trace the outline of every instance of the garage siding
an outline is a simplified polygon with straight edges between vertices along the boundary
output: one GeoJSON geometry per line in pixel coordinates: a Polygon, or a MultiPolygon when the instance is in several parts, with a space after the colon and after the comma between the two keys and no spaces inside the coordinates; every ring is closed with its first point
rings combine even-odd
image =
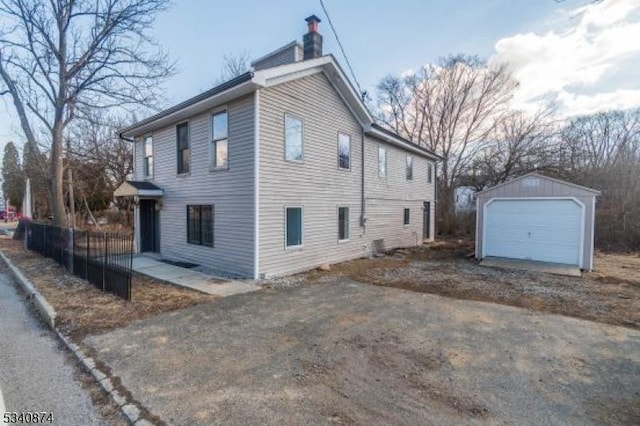
{"type": "Polygon", "coordinates": [[[489,189],[478,194],[477,201],[476,257],[480,259],[485,256],[482,252],[483,238],[482,232],[484,220],[484,207],[491,199],[500,198],[550,198],[554,197],[561,198],[574,198],[585,206],[584,234],[582,264],[583,269],[591,269],[593,252],[593,227],[595,199],[599,192],[535,174],[524,176],[502,185],[489,189]]]}

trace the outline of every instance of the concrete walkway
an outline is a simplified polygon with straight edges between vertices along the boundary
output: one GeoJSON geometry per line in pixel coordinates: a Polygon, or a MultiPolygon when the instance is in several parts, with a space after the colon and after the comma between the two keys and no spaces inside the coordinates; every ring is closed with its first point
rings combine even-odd
{"type": "Polygon", "coordinates": [[[250,280],[245,281],[233,280],[229,280],[211,276],[200,272],[162,262],[153,258],[142,255],[136,255],[133,259],[133,270],[141,274],[176,285],[193,289],[208,294],[224,297],[236,294],[255,291],[261,288],[250,280]]]}
{"type": "Polygon", "coordinates": [[[539,272],[578,277],[581,277],[581,271],[577,266],[546,262],[530,261],[526,260],[492,257],[487,257],[480,262],[480,266],[498,267],[496,268],[523,270],[539,272]]]}

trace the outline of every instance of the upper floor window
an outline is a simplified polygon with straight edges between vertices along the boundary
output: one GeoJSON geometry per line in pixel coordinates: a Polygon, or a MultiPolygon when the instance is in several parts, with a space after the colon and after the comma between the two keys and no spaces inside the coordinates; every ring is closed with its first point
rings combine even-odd
{"type": "Polygon", "coordinates": [[[303,162],[303,125],[302,120],[285,113],[285,159],[288,161],[294,161],[303,162]]]}
{"type": "Polygon", "coordinates": [[[146,136],[144,140],[143,147],[144,152],[143,167],[143,173],[145,178],[149,178],[153,177],[153,155],[152,136],[146,136]]]}
{"type": "Polygon", "coordinates": [[[406,159],[406,179],[409,180],[413,180],[413,157],[411,156],[407,156],[406,159]]]}
{"type": "Polygon", "coordinates": [[[427,167],[427,183],[432,183],[433,179],[433,164],[430,162],[428,162],[427,167]]]}
{"type": "Polygon", "coordinates": [[[226,110],[213,114],[212,119],[212,133],[211,156],[211,168],[224,168],[228,167],[228,114],[226,110]]]}
{"type": "Polygon", "coordinates": [[[177,154],[177,173],[180,174],[189,173],[190,169],[190,155],[189,132],[189,126],[188,122],[180,124],[176,126],[177,154]]]}
{"type": "Polygon", "coordinates": [[[379,177],[386,177],[387,173],[387,150],[379,146],[378,151],[378,173],[379,177]]]}
{"type": "Polygon", "coordinates": [[[346,134],[340,133],[338,135],[338,168],[350,170],[350,161],[351,141],[350,136],[346,134]]]}

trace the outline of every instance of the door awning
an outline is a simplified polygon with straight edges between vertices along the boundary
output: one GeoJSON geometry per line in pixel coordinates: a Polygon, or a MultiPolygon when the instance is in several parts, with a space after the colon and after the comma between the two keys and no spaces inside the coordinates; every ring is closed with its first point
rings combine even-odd
{"type": "Polygon", "coordinates": [[[150,182],[142,181],[124,181],[114,192],[114,197],[123,197],[158,198],[163,196],[163,190],[150,182]]]}

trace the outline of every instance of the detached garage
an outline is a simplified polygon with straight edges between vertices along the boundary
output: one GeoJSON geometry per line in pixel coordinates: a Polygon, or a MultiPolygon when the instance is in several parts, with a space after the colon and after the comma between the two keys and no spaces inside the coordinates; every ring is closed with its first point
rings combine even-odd
{"type": "Polygon", "coordinates": [[[591,270],[593,265],[595,199],[601,192],[537,174],[532,173],[478,193],[477,197],[476,238],[476,258],[497,257],[575,265],[584,270],[591,270]]]}

